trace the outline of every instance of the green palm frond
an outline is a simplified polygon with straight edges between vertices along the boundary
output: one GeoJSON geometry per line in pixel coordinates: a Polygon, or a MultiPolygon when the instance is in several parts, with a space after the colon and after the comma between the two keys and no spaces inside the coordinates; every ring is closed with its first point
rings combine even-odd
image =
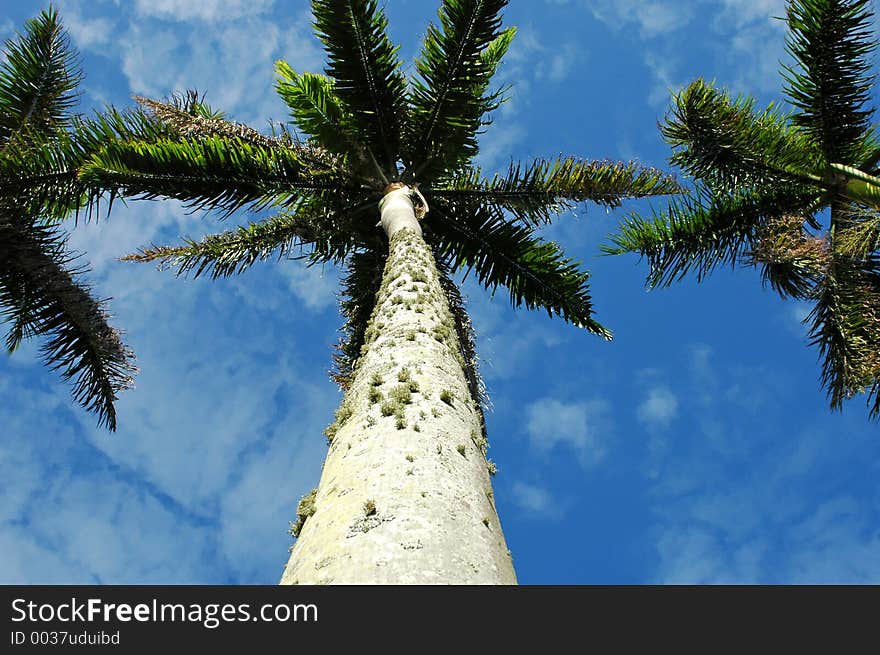
{"type": "Polygon", "coordinates": [[[279,259],[289,257],[298,248],[302,254],[302,249],[313,241],[311,226],[303,225],[292,216],[283,214],[265,220],[239,227],[235,230],[207,236],[198,241],[186,239],[182,246],[152,246],[141,249],[135,254],[122,257],[122,261],[144,262],[159,261],[164,266],[175,268],[179,276],[193,272],[194,278],[206,273],[213,278],[226,277],[242,273],[255,263],[275,257],[279,259]]]}
{"type": "Polygon", "coordinates": [[[352,380],[357,360],[361,357],[369,322],[373,312],[381,284],[388,250],[373,248],[352,253],[346,264],[346,274],[341,281],[342,289],[340,293],[340,312],[346,321],[341,330],[342,336],[336,347],[334,358],[334,367],[330,377],[343,389],[347,389],[352,380]]]}
{"type": "Polygon", "coordinates": [[[191,99],[194,92],[190,91],[184,99],[178,98],[171,102],[164,102],[135,95],[136,102],[183,139],[201,139],[213,137],[221,137],[228,140],[236,139],[257,147],[268,148],[289,145],[281,139],[266,136],[254,129],[244,124],[228,121],[208,109],[207,114],[203,113],[206,106],[191,99]]]}
{"type": "Polygon", "coordinates": [[[875,260],[868,266],[853,266],[850,262],[837,260],[821,285],[814,308],[808,318],[811,344],[818,347],[822,364],[821,380],[833,409],[840,409],[844,401],[859,393],[869,392],[868,400],[872,418],[878,418],[878,404],[877,395],[880,378],[880,274],[875,260]]]}
{"type": "Polygon", "coordinates": [[[500,31],[497,37],[490,42],[480,54],[483,64],[489,67],[490,76],[495,73],[503,58],[506,54],[516,35],[517,31],[517,27],[510,27],[500,31]]]}
{"type": "Polygon", "coordinates": [[[791,121],[820,148],[826,161],[851,164],[858,160],[854,156],[866,134],[873,110],[865,108],[873,81],[867,57],[877,45],[871,23],[872,13],[870,0],[794,0],[788,4],[787,14],[789,29],[786,42],[788,51],[796,60],[796,67],[785,66],[783,75],[786,81],[785,93],[797,110],[791,121]]]}
{"type": "Polygon", "coordinates": [[[92,214],[101,198],[109,196],[112,204],[113,194],[98,184],[88,183],[79,177],[80,168],[107,143],[135,138],[156,141],[174,136],[166,127],[138,110],[120,112],[110,107],[105,113],[91,118],[76,118],[71,121],[69,130],[41,143],[8,143],[0,157],[0,200],[16,204],[26,214],[40,214],[48,218],[61,219],[73,213],[78,216],[84,207],[88,218],[92,214]]]}
{"type": "Polygon", "coordinates": [[[315,191],[333,189],[342,192],[349,188],[336,170],[314,166],[312,161],[306,161],[296,149],[278,146],[269,147],[254,145],[240,139],[208,137],[196,141],[114,142],[108,144],[82,167],[80,177],[81,182],[115,190],[119,195],[149,199],[160,197],[176,198],[194,209],[220,210],[225,216],[245,207],[257,211],[273,205],[294,206],[315,191]]]}
{"type": "Polygon", "coordinates": [[[619,206],[623,198],[629,198],[680,193],[684,190],[669,174],[631,162],[590,161],[568,157],[552,160],[539,159],[528,164],[512,163],[505,175],[496,174],[491,178],[484,178],[479,168],[464,168],[451,178],[441,180],[432,192],[432,196],[452,200],[459,198],[478,199],[509,211],[519,219],[531,225],[547,224],[561,211],[574,207],[577,202],[591,201],[610,208],[619,206]]]}
{"type": "Polygon", "coordinates": [[[880,170],[877,165],[880,164],[880,144],[877,139],[876,128],[871,130],[864,142],[864,150],[860,157],[856,163],[856,167],[863,171],[876,175],[880,174],[880,170]]]}
{"type": "Polygon", "coordinates": [[[863,208],[853,204],[849,210],[848,215],[835,226],[834,237],[834,252],[838,256],[858,262],[868,261],[874,255],[875,251],[880,251],[880,210],[863,208]]]}
{"type": "Polygon", "coordinates": [[[863,182],[872,186],[880,188],[880,177],[867,173],[855,167],[837,163],[831,163],[828,167],[842,174],[849,180],[856,180],[863,182]]]}
{"type": "Polygon", "coordinates": [[[439,172],[453,168],[477,155],[477,134],[484,123],[483,116],[498,106],[500,94],[486,94],[491,78],[514,33],[501,33],[501,12],[509,0],[444,0],[439,11],[440,27],[430,23],[416,67],[421,78],[415,80],[412,88],[407,157],[415,165],[414,178],[430,180],[439,172]]]}
{"type": "Polygon", "coordinates": [[[12,351],[21,338],[39,335],[48,338],[41,350],[48,366],[59,371],[64,379],[72,381],[74,399],[88,410],[97,414],[99,425],[106,425],[111,431],[116,429],[116,415],[114,404],[118,392],[132,385],[133,355],[122,343],[118,333],[108,324],[103,302],[94,300],[89,289],[79,280],[85,268],[71,269],[73,258],[65,253],[65,241],[56,229],[33,220],[23,221],[7,210],[0,210],[0,307],[4,308],[5,318],[13,322],[6,344],[12,351]]]}
{"type": "Polygon", "coordinates": [[[376,0],[312,0],[315,27],[328,55],[327,73],[335,82],[335,89],[358,134],[364,134],[366,146],[379,161],[388,179],[397,179],[397,163],[401,150],[400,146],[406,103],[406,85],[397,56],[397,49],[387,37],[387,18],[376,0]]]}
{"type": "MultiPolygon", "coordinates": [[[[719,266],[735,264],[742,261],[756,246],[756,240],[763,226],[773,219],[802,212],[812,199],[808,191],[789,188],[742,196],[717,195],[701,187],[694,197],[679,198],[671,201],[665,211],[655,211],[649,220],[634,214],[625,220],[618,232],[611,236],[610,244],[602,247],[604,254],[637,253],[647,259],[649,266],[648,287],[668,286],[690,273],[695,273],[699,282],[719,266]]],[[[774,288],[780,289],[785,287],[779,279],[774,288]]]]}
{"type": "Polygon", "coordinates": [[[307,165],[320,169],[343,170],[342,159],[318,145],[306,145],[293,141],[288,133],[283,132],[281,136],[267,136],[244,124],[227,120],[219,112],[215,112],[199,101],[196,92],[190,91],[181,104],[181,98],[173,98],[171,103],[135,96],[136,101],[159,121],[173,131],[178,139],[189,141],[215,137],[231,141],[239,140],[255,147],[269,150],[283,148],[292,151],[307,165]]]}
{"type": "Polygon", "coordinates": [[[11,142],[22,140],[33,143],[44,141],[62,132],[70,120],[70,112],[77,100],[76,89],[82,77],[76,55],[54,9],[50,8],[27,22],[25,33],[5,43],[6,58],[0,66],[0,148],[11,142]]]}
{"type": "Polygon", "coordinates": [[[782,214],[766,219],[757,232],[752,249],[744,258],[743,263],[761,267],[762,282],[783,297],[802,299],[812,299],[819,284],[827,273],[832,255],[828,239],[811,233],[805,228],[803,217],[795,214],[782,214]]]}
{"type": "Polygon", "coordinates": [[[805,182],[822,183],[826,161],[819,150],[811,145],[772,104],[762,112],[756,111],[754,99],[746,97],[731,98],[726,91],[716,89],[699,78],[673,98],[673,106],[660,130],[674,152],[669,162],[680,167],[690,175],[714,188],[730,190],[775,181],[782,183],[805,182]]]}
{"type": "Polygon", "coordinates": [[[324,261],[341,262],[355,246],[356,233],[342,224],[349,219],[349,207],[335,212],[322,199],[294,212],[286,212],[224,232],[207,236],[198,241],[187,239],[179,246],[152,246],[140,249],[137,253],[123,257],[122,261],[145,262],[158,261],[161,265],[177,269],[178,276],[193,273],[194,278],[208,273],[213,279],[240,274],[257,262],[272,259],[308,259],[312,261],[324,261]]]}
{"type": "Polygon", "coordinates": [[[38,144],[9,143],[0,157],[0,201],[11,206],[17,206],[23,214],[30,215],[43,213],[47,217],[62,218],[95,200],[101,193],[79,182],[77,176],[77,168],[81,162],[78,145],[65,135],[54,140],[38,144]]]}
{"type": "Polygon", "coordinates": [[[866,403],[868,408],[869,416],[872,420],[876,420],[880,419],[880,375],[866,386],[864,392],[867,396],[866,403]]]}
{"type": "Polygon", "coordinates": [[[435,253],[453,272],[473,270],[482,285],[493,292],[501,285],[508,289],[511,302],[515,307],[524,306],[528,309],[544,308],[550,316],[558,315],[569,322],[610,340],[610,332],[594,320],[588,282],[589,274],[579,268],[579,263],[565,256],[559,246],[552,242],[546,242],[533,235],[532,229],[524,225],[507,221],[501,212],[489,205],[459,201],[447,201],[432,205],[431,212],[437,219],[431,223],[435,253]]]}
{"type": "Polygon", "coordinates": [[[359,159],[365,159],[364,146],[358,142],[352,117],[345,110],[342,100],[338,97],[333,80],[325,75],[309,73],[300,74],[294,71],[287,62],[280,60],[276,62],[276,90],[289,107],[298,127],[324,148],[331,152],[359,159]]]}
{"type": "MultiPolygon", "coordinates": [[[[172,124],[181,113],[196,118],[226,120],[226,115],[223,111],[215,109],[206,102],[204,93],[200,93],[194,89],[188,89],[182,92],[174,92],[166,101],[160,102],[151,99],[148,104],[157,104],[157,113],[164,111],[170,111],[166,116],[172,124]]],[[[135,96],[135,100],[142,105],[143,97],[135,96]]],[[[186,128],[189,124],[184,122],[181,127],[186,128]]]]}
{"type": "Polygon", "coordinates": [[[115,401],[119,391],[131,386],[132,355],[122,343],[119,335],[108,323],[103,301],[96,300],[81,279],[86,269],[66,249],[66,240],[54,223],[85,208],[91,213],[104,190],[78,181],[77,169],[105,140],[118,138],[134,121],[118,113],[93,121],[80,120],[71,113],[77,98],[76,88],[81,78],[75,53],[55,11],[51,8],[26,24],[26,34],[6,44],[5,59],[0,68],[0,316],[9,327],[5,343],[11,352],[27,337],[46,337],[41,349],[45,363],[60,372],[63,379],[72,381],[75,400],[98,416],[98,424],[116,430],[115,401]]]}

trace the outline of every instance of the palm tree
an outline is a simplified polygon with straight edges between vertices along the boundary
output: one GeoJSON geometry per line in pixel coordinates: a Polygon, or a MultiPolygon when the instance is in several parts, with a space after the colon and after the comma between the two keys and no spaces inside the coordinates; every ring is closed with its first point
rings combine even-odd
{"type": "Polygon", "coordinates": [[[869,0],[792,0],[787,7],[788,35],[785,43],[795,65],[783,67],[784,92],[794,111],[786,114],[773,105],[760,112],[750,97],[734,97],[699,78],[674,97],[670,114],[660,129],[675,151],[670,161],[698,180],[696,195],[674,201],[650,218],[630,217],[605,249],[609,253],[637,252],[649,260],[648,286],[666,286],[693,272],[700,281],[721,264],[761,267],[762,280],[783,297],[813,302],[813,308],[807,319],[811,344],[818,347],[822,364],[821,380],[833,409],[839,409],[845,399],[866,391],[870,417],[880,417],[880,141],[870,123],[873,109],[866,107],[873,81],[867,59],[877,43],[871,28],[872,13],[869,0]]]}
{"type": "Polygon", "coordinates": [[[632,163],[595,162],[569,157],[511,165],[505,173],[487,177],[474,163],[481,131],[504,97],[489,84],[515,32],[501,29],[501,12],[508,0],[442,0],[439,25],[430,25],[415,66],[419,76],[408,82],[386,33],[387,19],[375,0],[312,0],[315,27],[329,57],[325,75],[296,72],[284,61],[277,63],[277,89],[307,141],[301,142],[284,129],[270,137],[221,117],[192,92],[167,102],[139,99],[146,112],[176,135],[172,138],[121,139],[108,144],[83,167],[81,180],[135,198],[175,197],[192,207],[222,212],[274,210],[272,216],[223,233],[169,247],[150,246],[127,259],[159,262],[196,275],[229,276],[271,257],[306,259],[310,264],[332,262],[344,267],[341,307],[346,319],[333,376],[345,393],[334,422],[324,431],[330,445],[319,487],[301,500],[291,532],[297,539],[283,577],[283,583],[515,583],[515,576],[494,505],[482,410],[483,390],[477,372],[472,329],[452,275],[470,270],[489,291],[505,286],[514,305],[540,309],[608,339],[611,334],[594,319],[586,273],[556,245],[535,234],[558,213],[587,199],[614,208],[622,198],[676,192],[680,189],[671,177],[632,163]]]}
{"type": "Polygon", "coordinates": [[[116,430],[115,400],[119,391],[131,386],[132,356],[108,322],[104,302],[94,298],[81,277],[86,269],[66,247],[66,239],[57,222],[73,212],[92,207],[97,198],[95,191],[77,181],[76,170],[103,130],[81,130],[82,123],[70,113],[77,99],[76,90],[81,78],[76,55],[54,9],[50,9],[27,22],[24,34],[5,43],[5,58],[0,68],[0,316],[10,324],[5,346],[12,353],[26,337],[45,336],[42,352],[45,362],[72,382],[74,399],[98,416],[98,424],[116,430]]]}

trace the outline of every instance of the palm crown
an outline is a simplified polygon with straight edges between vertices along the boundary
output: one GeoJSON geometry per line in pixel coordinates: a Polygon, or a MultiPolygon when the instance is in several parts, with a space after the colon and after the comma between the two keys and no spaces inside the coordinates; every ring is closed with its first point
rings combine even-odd
{"type": "Polygon", "coordinates": [[[124,347],[118,333],[108,324],[104,303],[94,298],[81,278],[86,269],[67,249],[58,221],[72,212],[91,206],[100,193],[81,184],[76,177],[78,167],[103,135],[123,133],[122,124],[114,131],[108,121],[92,122],[88,127],[71,113],[81,77],[73,51],[56,12],[50,9],[27,23],[25,33],[5,45],[6,59],[0,67],[0,312],[10,325],[5,344],[13,352],[25,337],[46,336],[42,351],[46,363],[73,382],[75,399],[98,415],[99,423],[115,430],[116,418],[114,402],[119,391],[131,385],[131,353],[124,347]]]}
{"type": "MultiPolygon", "coordinates": [[[[348,320],[335,376],[344,386],[360,349],[387,253],[387,238],[377,227],[377,205],[390,183],[399,182],[421,192],[420,213],[431,212],[423,224],[425,238],[434,251],[451,302],[461,308],[450,274],[471,268],[485,288],[507,287],[513,305],[544,309],[603,337],[610,335],[593,317],[587,274],[556,245],[537,236],[535,230],[572,203],[591,200],[613,208],[625,197],[677,192],[680,188],[668,175],[630,163],[593,162],[567,157],[511,165],[506,172],[489,177],[473,164],[479,132],[488,124],[488,114],[503,101],[502,92],[490,89],[490,82],[514,35],[514,29],[502,30],[500,14],[508,0],[444,0],[439,12],[440,24],[430,26],[416,64],[417,78],[408,82],[386,30],[387,19],[375,0],[313,0],[314,26],[329,56],[325,74],[297,73],[284,61],[277,62],[277,90],[289,107],[297,127],[309,137],[300,141],[283,128],[270,138],[211,111],[193,92],[167,102],[139,99],[153,123],[146,122],[140,138],[121,138],[107,145],[82,168],[81,182],[111,188],[127,196],[176,198],[195,208],[213,209],[228,214],[240,209],[274,210],[272,216],[226,232],[173,247],[149,247],[129,259],[164,261],[185,272],[223,276],[241,272],[254,262],[276,256],[306,257],[310,263],[331,261],[345,265],[343,308],[348,320]]],[[[457,311],[459,333],[467,333],[467,319],[457,311]]]]}
{"type": "Polygon", "coordinates": [[[674,202],[648,220],[635,215],[627,220],[606,251],[610,253],[639,252],[650,262],[649,286],[665,286],[694,271],[699,281],[721,264],[760,266],[763,280],[784,297],[811,301],[814,305],[808,319],[811,343],[818,346],[822,362],[822,381],[834,409],[854,394],[867,391],[871,417],[880,417],[880,177],[880,141],[870,123],[873,110],[866,106],[874,76],[869,74],[868,57],[876,45],[870,28],[872,14],[868,0],[792,0],[787,7],[788,34],[786,44],[795,65],[783,67],[784,92],[794,111],[785,114],[773,104],[762,112],[749,97],[734,97],[699,79],[677,94],[661,131],[675,152],[670,160],[698,180],[697,194],[674,202]]]}

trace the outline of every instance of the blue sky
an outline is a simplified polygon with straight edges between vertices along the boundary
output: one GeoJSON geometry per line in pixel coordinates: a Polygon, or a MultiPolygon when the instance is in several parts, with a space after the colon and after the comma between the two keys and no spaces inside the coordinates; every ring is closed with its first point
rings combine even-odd
{"type": "MultiPolygon", "coordinates": [[[[611,215],[592,205],[562,216],[545,232],[590,268],[598,319],[616,332],[611,344],[541,314],[512,310],[502,289],[494,298],[467,280],[464,284],[476,329],[483,371],[495,408],[487,416],[499,513],[521,583],[880,583],[880,442],[860,397],[832,414],[818,385],[817,353],[807,345],[802,320],[809,307],[776,298],[751,269],[721,270],[701,286],[689,281],[667,290],[645,292],[645,266],[634,257],[598,258],[599,244],[626,212],[648,204],[630,203],[611,215]]],[[[229,228],[210,216],[187,214],[173,202],[116,204],[111,218],[72,229],[71,245],[89,255],[96,294],[111,298],[114,321],[138,355],[137,387],[120,398],[118,433],[108,434],[70,400],[68,388],[37,362],[37,341],[0,361],[0,583],[277,583],[287,556],[287,527],[300,496],[316,485],[326,445],[321,433],[340,397],[326,375],[340,322],[335,303],[337,272],[287,261],[256,266],[240,277],[219,281],[183,279],[149,265],[122,264],[115,259],[142,246],[229,228]]],[[[512,0],[504,21],[520,30],[500,75],[514,93],[482,140],[481,164],[503,169],[509,160],[566,154],[666,165],[667,152],[656,127],[667,106],[669,92],[700,75],[765,102],[781,98],[778,64],[783,57],[782,0],[512,0]]],[[[296,70],[320,71],[323,61],[305,0],[71,0],[56,2],[87,72],[81,111],[109,103],[126,107],[132,94],[162,97],[190,87],[206,92],[209,103],[260,129],[287,116],[272,88],[273,60],[285,57],[296,70]]],[[[437,4],[432,0],[386,0],[391,31],[410,62],[437,4]]],[[[31,0],[0,0],[0,36],[5,38],[46,5],[31,0]]]]}

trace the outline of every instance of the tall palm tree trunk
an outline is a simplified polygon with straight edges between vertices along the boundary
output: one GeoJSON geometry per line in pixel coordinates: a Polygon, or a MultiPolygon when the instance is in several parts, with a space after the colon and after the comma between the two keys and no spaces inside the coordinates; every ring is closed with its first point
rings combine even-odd
{"type": "Polygon", "coordinates": [[[482,433],[481,416],[469,391],[452,314],[441,286],[432,253],[422,237],[407,187],[388,192],[381,203],[382,223],[389,238],[389,255],[362,354],[350,386],[328,435],[331,441],[318,489],[300,503],[298,537],[283,575],[281,584],[395,584],[516,584],[516,579],[495,508],[482,433]]]}

